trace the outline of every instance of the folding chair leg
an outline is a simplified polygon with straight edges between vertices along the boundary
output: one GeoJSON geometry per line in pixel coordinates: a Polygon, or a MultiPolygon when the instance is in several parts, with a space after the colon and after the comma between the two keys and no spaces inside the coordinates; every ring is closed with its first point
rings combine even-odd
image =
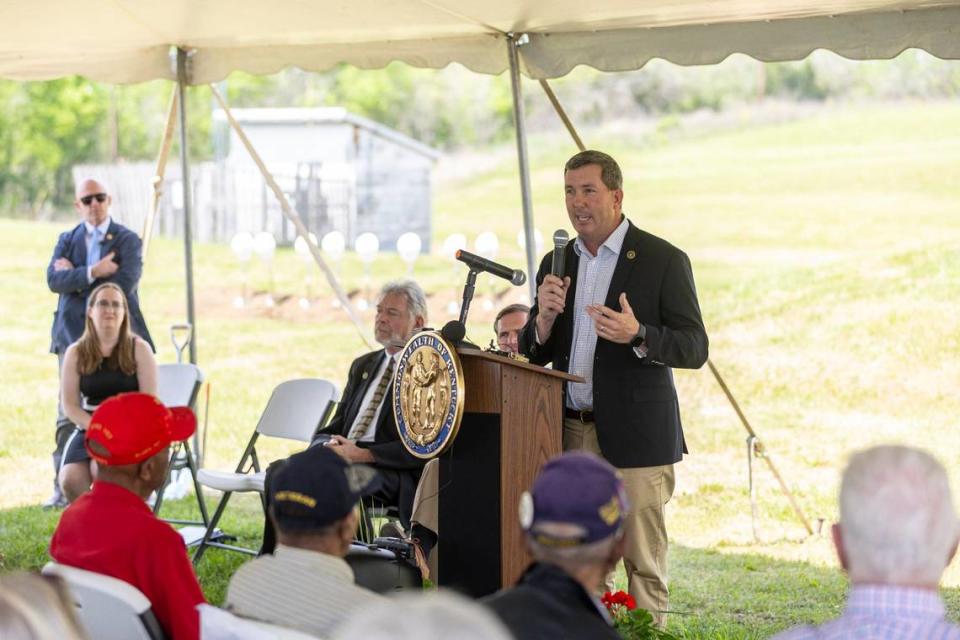
{"type": "Polygon", "coordinates": [[[192,559],[194,565],[196,565],[202,557],[205,551],[206,547],[210,546],[211,540],[216,527],[223,513],[233,492],[224,492],[224,493],[207,527],[203,538],[198,545],[192,559]]]}
{"type": "Polygon", "coordinates": [[[171,480],[174,469],[173,463],[176,458],[178,452],[178,448],[174,448],[171,452],[171,457],[164,483],[161,486],[156,492],[156,496],[153,508],[153,514],[158,515],[162,506],[165,491],[171,480]]]}
{"type": "Polygon", "coordinates": [[[169,483],[170,472],[168,470],[168,478],[166,482],[156,491],[156,495],[153,507],[153,512],[155,515],[159,513],[163,503],[163,499],[166,487],[169,483]]]}
{"type": "Polygon", "coordinates": [[[202,487],[198,481],[197,476],[198,469],[196,463],[192,457],[188,457],[188,467],[190,471],[197,501],[203,524],[209,528],[210,524],[210,520],[205,502],[205,499],[202,491],[202,487]]]}
{"type": "MultiPolygon", "coordinates": [[[[194,525],[202,524],[205,528],[209,526],[209,516],[201,486],[198,481],[197,477],[198,471],[198,465],[188,442],[184,441],[182,444],[185,454],[186,466],[179,469],[187,469],[191,475],[193,485],[198,508],[201,516],[201,521],[178,519],[164,519],[171,524],[194,525]]],[[[158,515],[162,505],[165,491],[169,484],[172,473],[175,470],[171,468],[168,472],[167,479],[158,491],[153,510],[154,514],[158,515]]]]}

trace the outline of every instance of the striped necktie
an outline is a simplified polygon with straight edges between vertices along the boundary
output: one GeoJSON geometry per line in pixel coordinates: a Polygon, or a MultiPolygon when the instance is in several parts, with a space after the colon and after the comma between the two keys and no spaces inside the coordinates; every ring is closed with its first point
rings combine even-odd
{"type": "Polygon", "coordinates": [[[387,366],[364,412],[356,422],[347,437],[352,440],[359,440],[366,434],[373,422],[375,414],[380,406],[389,384],[392,382],[393,374],[394,362],[393,358],[388,356],[388,361],[387,366]]]}

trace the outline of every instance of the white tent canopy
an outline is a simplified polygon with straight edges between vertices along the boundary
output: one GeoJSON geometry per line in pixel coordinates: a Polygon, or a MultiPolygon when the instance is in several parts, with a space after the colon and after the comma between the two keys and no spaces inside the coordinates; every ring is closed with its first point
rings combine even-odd
{"type": "Polygon", "coordinates": [[[531,78],[560,77],[580,63],[608,71],[637,69],[656,56],[681,64],[710,64],[739,51],[765,61],[799,59],[821,47],[853,59],[888,58],[914,46],[942,58],[960,58],[960,1],[888,0],[599,0],[589,3],[578,0],[320,0],[315,2],[264,0],[87,0],[78,3],[59,0],[10,0],[0,4],[0,23],[6,26],[0,45],[0,77],[30,80],[77,74],[110,83],[129,83],[161,78],[177,79],[170,61],[170,46],[195,49],[190,83],[201,84],[220,80],[236,69],[264,75],[291,65],[319,72],[343,61],[363,68],[379,68],[396,59],[415,66],[440,68],[454,61],[481,73],[499,73],[509,67],[505,34],[528,34],[529,42],[520,49],[520,69],[531,78]]]}

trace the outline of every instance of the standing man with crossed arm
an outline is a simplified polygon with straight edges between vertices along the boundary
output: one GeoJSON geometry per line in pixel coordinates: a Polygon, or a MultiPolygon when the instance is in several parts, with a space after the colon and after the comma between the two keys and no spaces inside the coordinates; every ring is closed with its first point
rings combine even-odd
{"type": "Polygon", "coordinates": [[[633,510],[627,519],[624,560],[629,590],[640,606],[651,611],[661,627],[668,604],[667,573],[667,535],[663,510],[675,487],[674,465],[686,452],[672,368],[700,368],[708,357],[708,340],[700,312],[691,266],[686,254],[665,241],[635,227],[623,214],[622,172],[613,157],[598,151],[583,151],[567,161],[564,172],[567,213],[578,236],[565,247],[566,274],[551,275],[551,255],[544,257],[537,275],[537,297],[528,322],[520,336],[520,351],[537,364],[553,363],[556,369],[584,377],[585,383],[568,383],[565,392],[564,450],[583,449],[599,454],[620,469],[633,510]]]}
{"type": "MultiPolygon", "coordinates": [[[[106,282],[113,282],[120,286],[126,298],[129,310],[130,330],[154,347],[139,306],[138,287],[142,272],[142,242],[136,233],[112,220],[108,212],[113,201],[105,186],[96,180],[88,178],[77,183],[75,207],[83,220],[80,224],[60,235],[47,269],[48,288],[59,297],[52,328],[52,339],[50,351],[58,355],[58,371],[62,366],[63,356],[68,346],[77,341],[84,331],[87,297],[94,288],[106,282]]],[[[56,428],[56,447],[53,454],[55,494],[44,504],[50,507],[65,506],[66,501],[61,494],[56,479],[64,444],[75,426],[65,415],[59,401],[56,428]]]]}

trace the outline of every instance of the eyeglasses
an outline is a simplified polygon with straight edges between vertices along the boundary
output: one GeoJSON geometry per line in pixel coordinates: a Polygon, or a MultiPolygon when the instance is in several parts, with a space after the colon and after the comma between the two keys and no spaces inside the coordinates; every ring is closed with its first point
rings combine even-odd
{"type": "Polygon", "coordinates": [[[85,206],[89,206],[95,198],[98,203],[104,203],[109,195],[105,193],[97,193],[95,194],[88,195],[80,198],[80,202],[85,206]]]}
{"type": "Polygon", "coordinates": [[[119,310],[123,308],[123,304],[122,301],[101,299],[96,301],[95,306],[96,306],[103,310],[110,309],[119,310]]]}

